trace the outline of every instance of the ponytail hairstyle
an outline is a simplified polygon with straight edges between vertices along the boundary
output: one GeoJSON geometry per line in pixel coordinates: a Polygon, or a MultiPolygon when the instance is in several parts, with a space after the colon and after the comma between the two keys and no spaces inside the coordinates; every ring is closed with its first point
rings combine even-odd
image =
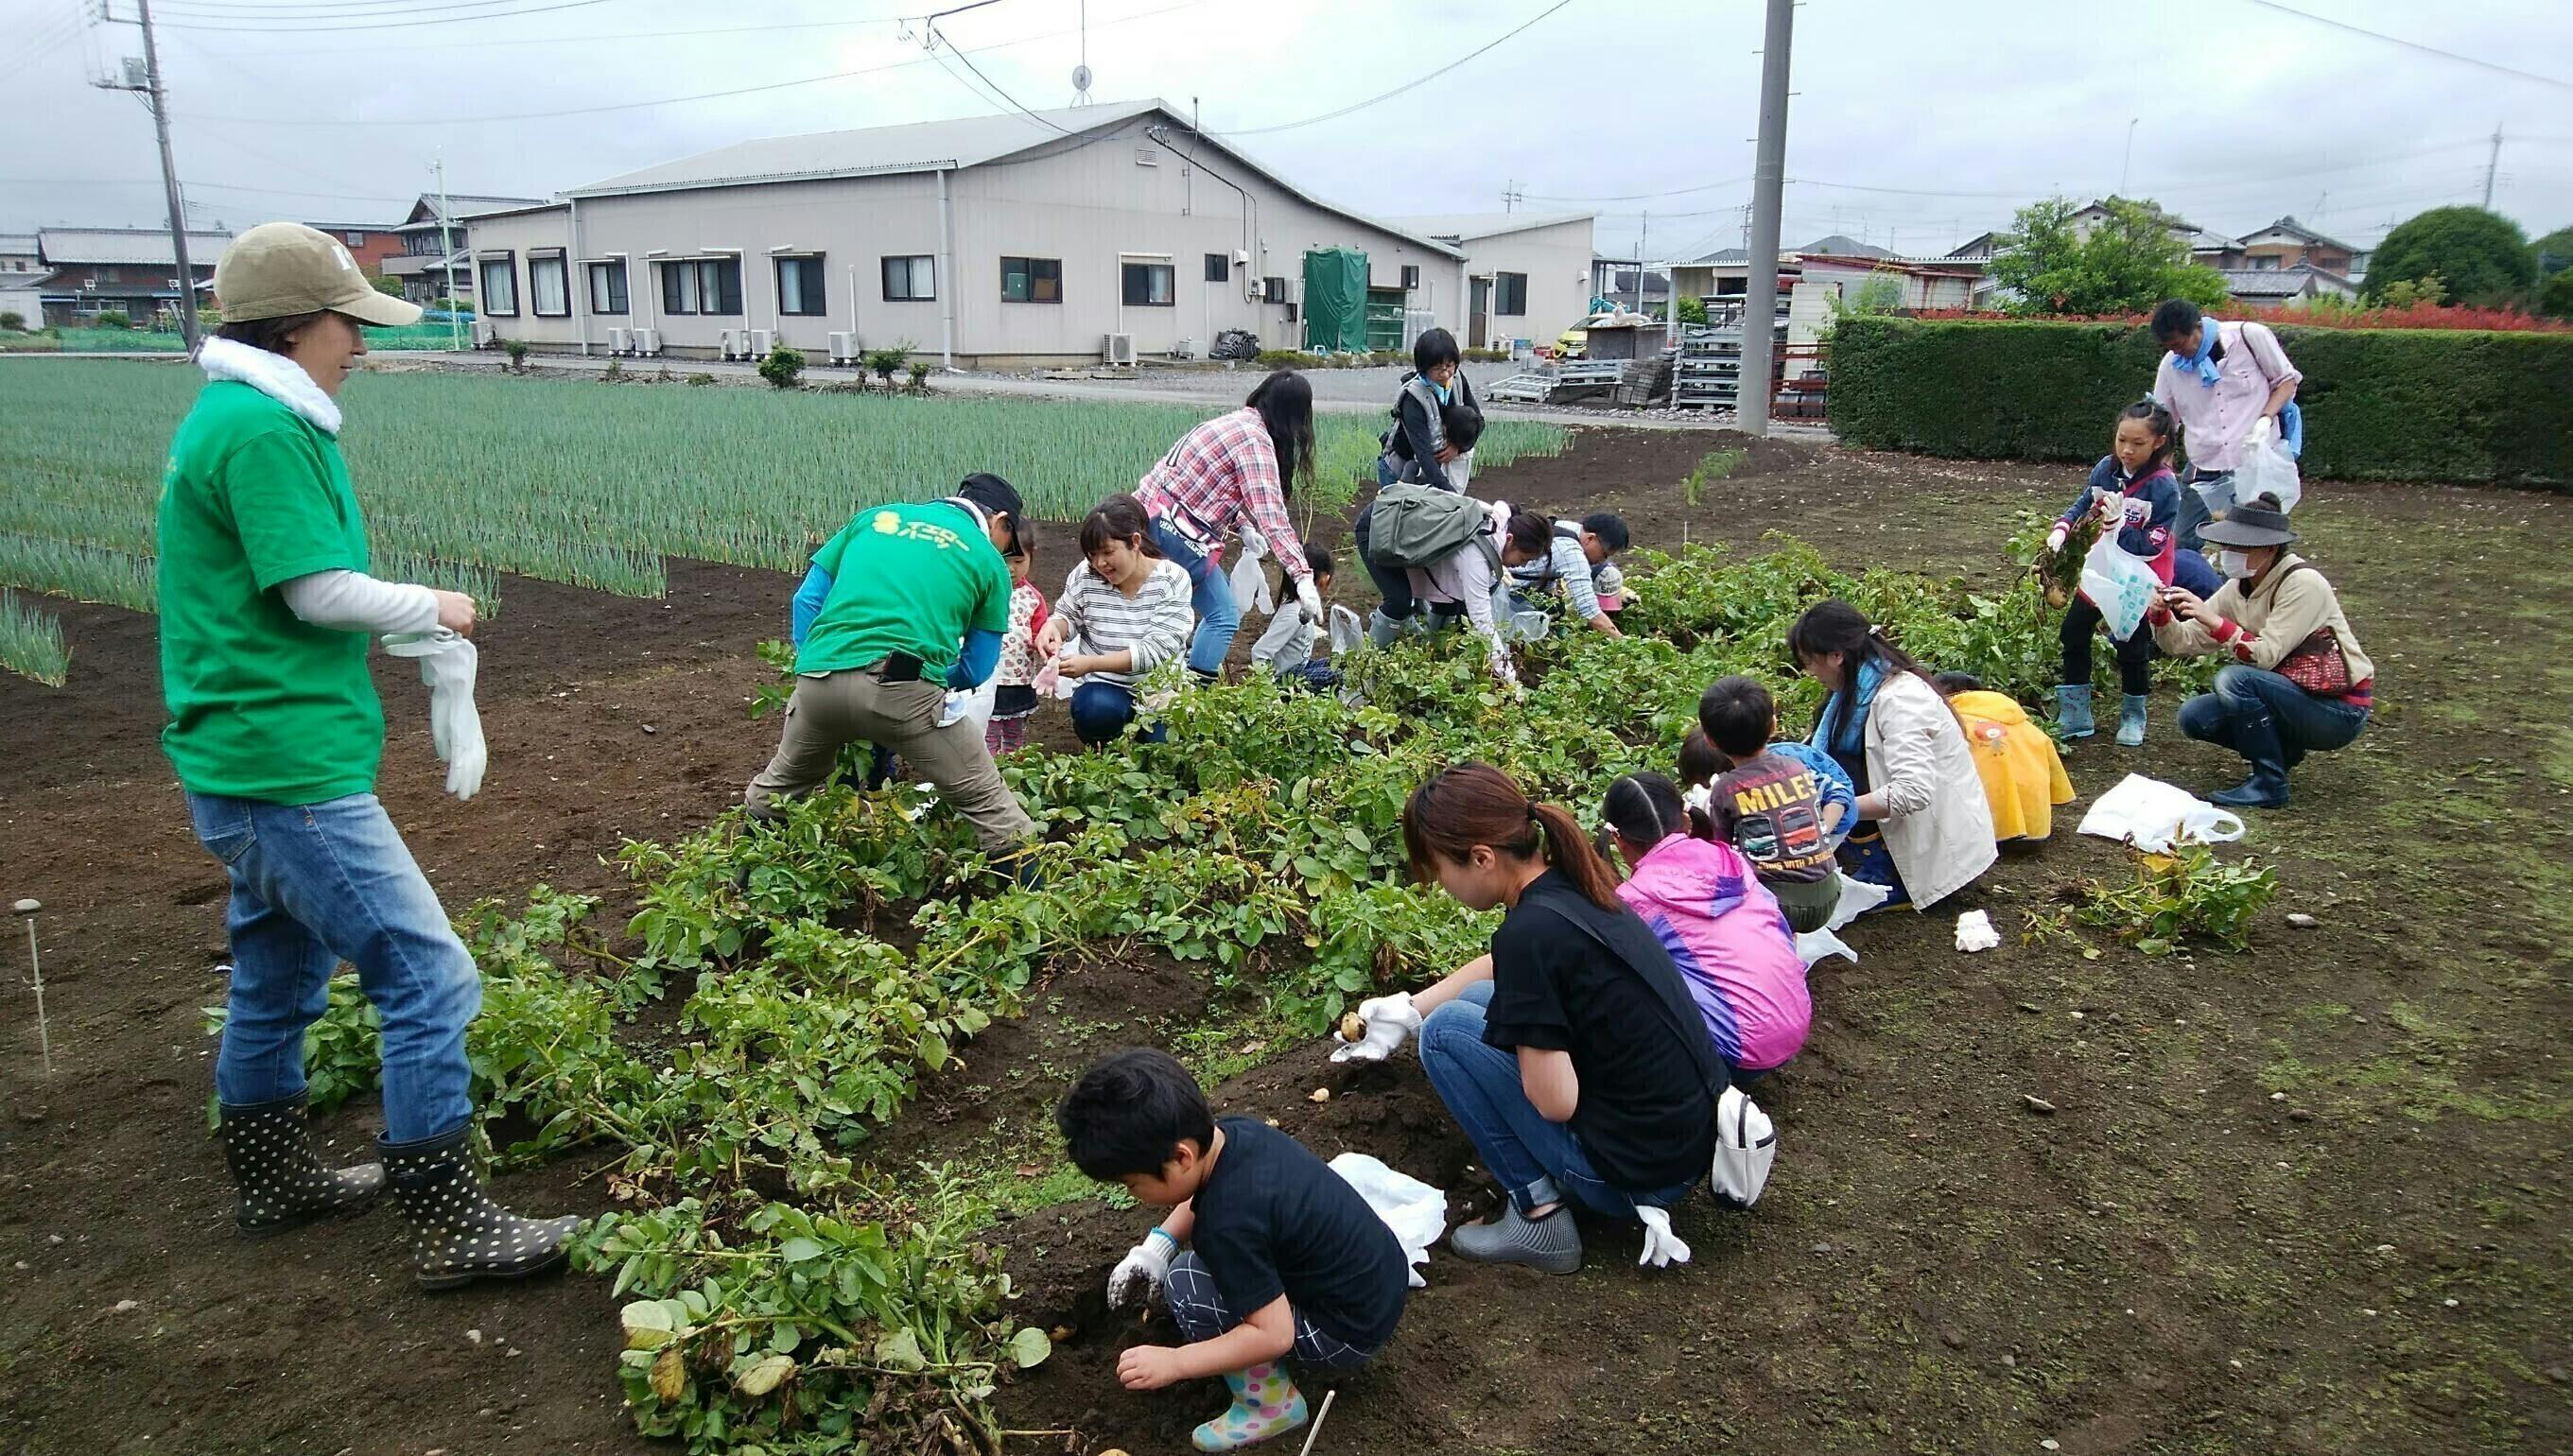
{"type": "Polygon", "coordinates": [[[1704,813],[1688,807],[1678,787],[1664,775],[1650,771],[1624,775],[1612,783],[1603,801],[1602,818],[1617,838],[1640,853],[1679,833],[1698,839],[1713,839],[1713,823],[1704,813]]]}
{"type": "Polygon", "coordinates": [[[2175,425],[2170,411],[2150,397],[2144,397],[2126,407],[2119,416],[2121,420],[2130,419],[2143,420],[2158,441],[2140,475],[2170,466],[2175,440],[2175,425]]]}
{"type": "Polygon", "coordinates": [[[1470,762],[1440,771],[1411,794],[1401,818],[1412,877],[1423,884],[1436,881],[1436,860],[1464,865],[1478,845],[1522,863],[1539,859],[1565,876],[1583,897],[1607,912],[1620,909],[1615,878],[1572,814],[1559,806],[1531,801],[1507,775],[1486,763],[1470,762]]]}
{"type": "Polygon", "coordinates": [[[1545,557],[1550,549],[1552,522],[1540,512],[1514,508],[1507,521],[1504,534],[1507,544],[1514,547],[1526,558],[1532,560],[1545,557]]]}
{"type": "Polygon", "coordinates": [[[1938,684],[1928,671],[1899,647],[1886,640],[1858,609],[1839,599],[1827,599],[1804,611],[1790,628],[1787,645],[1800,664],[1806,658],[1841,653],[1846,686],[1842,692],[1854,700],[1863,665],[1874,662],[1884,674],[1909,673],[1937,692],[1938,684]]]}
{"type": "Polygon", "coordinates": [[[1270,374],[1246,399],[1246,404],[1260,414],[1278,458],[1282,494],[1291,499],[1298,478],[1310,485],[1314,470],[1316,449],[1310,382],[1294,370],[1281,369],[1270,374]]]}
{"type": "Polygon", "coordinates": [[[1163,555],[1152,534],[1148,514],[1135,495],[1122,492],[1108,497],[1084,516],[1079,531],[1079,545],[1085,557],[1095,554],[1111,541],[1124,541],[1144,556],[1158,559],[1163,555]]]}

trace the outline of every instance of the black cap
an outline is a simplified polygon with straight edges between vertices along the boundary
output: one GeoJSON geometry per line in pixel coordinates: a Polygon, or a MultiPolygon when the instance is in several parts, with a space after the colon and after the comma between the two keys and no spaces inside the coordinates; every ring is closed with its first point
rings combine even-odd
{"type": "Polygon", "coordinates": [[[990,514],[1010,516],[1014,522],[1024,514],[1024,506],[1020,493],[1005,479],[989,472],[977,472],[962,480],[955,494],[976,504],[990,514]]]}
{"type": "Polygon", "coordinates": [[[2247,502],[2237,501],[2220,517],[2201,527],[2199,533],[2202,541],[2238,548],[2277,546],[2296,541],[2299,537],[2289,525],[2287,513],[2279,509],[2276,496],[2264,493],[2247,502]]]}

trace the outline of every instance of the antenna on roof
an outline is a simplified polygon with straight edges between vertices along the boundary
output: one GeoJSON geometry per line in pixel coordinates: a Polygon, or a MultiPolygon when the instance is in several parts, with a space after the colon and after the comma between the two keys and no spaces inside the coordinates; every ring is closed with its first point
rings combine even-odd
{"type": "Polygon", "coordinates": [[[1088,106],[1091,102],[1091,89],[1094,77],[1092,70],[1087,64],[1086,47],[1087,38],[1086,17],[1087,9],[1086,0],[1082,0],[1080,8],[1080,59],[1073,73],[1072,81],[1075,89],[1074,106],[1088,106]]]}

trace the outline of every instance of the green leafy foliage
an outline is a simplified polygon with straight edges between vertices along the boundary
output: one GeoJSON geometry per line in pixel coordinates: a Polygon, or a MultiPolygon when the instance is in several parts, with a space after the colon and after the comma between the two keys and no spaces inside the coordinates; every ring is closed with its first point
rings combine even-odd
{"type": "MultiPolygon", "coordinates": [[[[2276,333],[2305,378],[2298,395],[2305,417],[2308,478],[2573,484],[2573,464],[2561,442],[2573,434],[2573,334],[2450,330],[2302,329],[2280,325],[2276,333]]],[[[2106,450],[2118,412],[2150,384],[2161,353],[2143,329],[2110,324],[1852,319],[1838,327],[1833,343],[1830,406],[1832,427],[1850,444],[1962,457],[2094,460],[2106,450]]]]}
{"type": "Polygon", "coordinates": [[[791,389],[800,382],[807,360],[802,352],[779,343],[758,364],[757,370],[761,377],[777,389],[791,389]]]}
{"type": "MultiPolygon", "coordinates": [[[[2191,941],[2238,954],[2248,949],[2250,920],[2273,899],[2277,888],[2274,872],[2249,860],[2222,863],[2206,845],[2180,845],[2164,856],[2130,851],[2135,866],[2132,880],[2121,883],[2086,878],[2071,889],[2072,906],[2054,914],[2059,926],[2064,920],[2105,931],[2146,956],[2166,956],[2191,941]]],[[[2033,920],[2048,913],[2033,912],[2033,920]]]]}
{"type": "Polygon", "coordinates": [[[2393,285],[2436,277],[2444,287],[2445,297],[2475,306],[2524,302],[2538,275],[2537,255],[2516,223],[2480,207],[2455,206],[2430,209],[2399,224],[2373,250],[2361,297],[2370,302],[2386,301],[2393,285]]]}
{"type": "Polygon", "coordinates": [[[2550,318],[2573,321],[2573,268],[2552,274],[2540,288],[2537,300],[2538,312],[2550,318]]]}
{"type": "Polygon", "coordinates": [[[2152,204],[2112,197],[2105,204],[2107,215],[2084,236],[2073,221],[2082,208],[2060,197],[2040,201],[2018,211],[2010,244],[1994,256],[1990,270],[1997,283],[2016,294],[2012,313],[2099,316],[2148,310],[2166,299],[2180,298],[2209,308],[2224,303],[2230,294],[2221,274],[2192,262],[2186,245],[2173,231],[2168,217],[2152,204]]]}
{"type": "Polygon", "coordinates": [[[70,656],[58,617],[24,604],[14,590],[0,589],[0,667],[56,688],[66,683],[70,656]]]}

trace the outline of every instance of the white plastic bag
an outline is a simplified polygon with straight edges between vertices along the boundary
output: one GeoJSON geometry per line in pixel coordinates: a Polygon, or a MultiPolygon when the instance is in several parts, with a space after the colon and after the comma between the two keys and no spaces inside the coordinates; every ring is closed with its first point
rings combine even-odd
{"type": "Polygon", "coordinates": [[[983,734],[995,708],[998,682],[989,679],[976,689],[950,691],[946,697],[938,727],[945,728],[961,723],[968,724],[968,731],[978,736],[983,734]]]}
{"type": "Polygon", "coordinates": [[[1823,929],[1796,935],[1795,940],[1800,959],[1808,970],[1823,959],[1836,955],[1856,964],[1858,955],[1835,933],[1864,913],[1884,903],[1891,896],[1890,888],[1843,875],[1840,901],[1823,929]]]}
{"type": "Polygon", "coordinates": [[[1262,561],[1270,552],[1268,543],[1258,531],[1246,524],[1241,528],[1242,556],[1229,574],[1228,581],[1235,600],[1244,615],[1273,613],[1277,610],[1272,587],[1262,561]]]}
{"type": "Polygon", "coordinates": [[[1710,1189],[1719,1203],[1732,1210],[1746,1210],[1756,1205],[1770,1176],[1776,1153],[1775,1127],[1766,1113],[1738,1088],[1727,1087],[1719,1097],[1717,1109],[1717,1145],[1710,1173],[1710,1189]]]}
{"type": "Polygon", "coordinates": [[[1426,1287],[1417,1266],[1427,1261],[1429,1247],[1445,1232],[1446,1195],[1442,1190],[1394,1170],[1373,1155],[1345,1151],[1332,1158],[1327,1165],[1353,1187],[1394,1233],[1405,1255],[1410,1287],[1426,1287]]]}
{"type": "Polygon", "coordinates": [[[1328,638],[1332,655],[1336,656],[1353,650],[1365,640],[1364,626],[1357,614],[1350,607],[1334,604],[1329,609],[1328,638]]]}
{"type": "Polygon", "coordinates": [[[2113,637],[2125,641],[2138,630],[2160,583],[2145,560],[2130,553],[2117,544],[2116,531],[2104,531],[2086,556],[2081,575],[2082,590],[2100,610],[2113,637]]]}
{"type": "Polygon", "coordinates": [[[2276,438],[2271,417],[2264,414],[2254,422],[2233,475],[2231,505],[2247,502],[2264,492],[2277,497],[2281,511],[2291,511],[2302,495],[2298,465],[2288,453],[2283,441],[2276,438]]]}
{"type": "Polygon", "coordinates": [[[2240,839],[2246,830],[2242,819],[2175,786],[2138,774],[2131,774],[2097,800],[2080,823],[2079,833],[2128,842],[2147,853],[2164,853],[2176,842],[2221,843],[2240,839]]]}

